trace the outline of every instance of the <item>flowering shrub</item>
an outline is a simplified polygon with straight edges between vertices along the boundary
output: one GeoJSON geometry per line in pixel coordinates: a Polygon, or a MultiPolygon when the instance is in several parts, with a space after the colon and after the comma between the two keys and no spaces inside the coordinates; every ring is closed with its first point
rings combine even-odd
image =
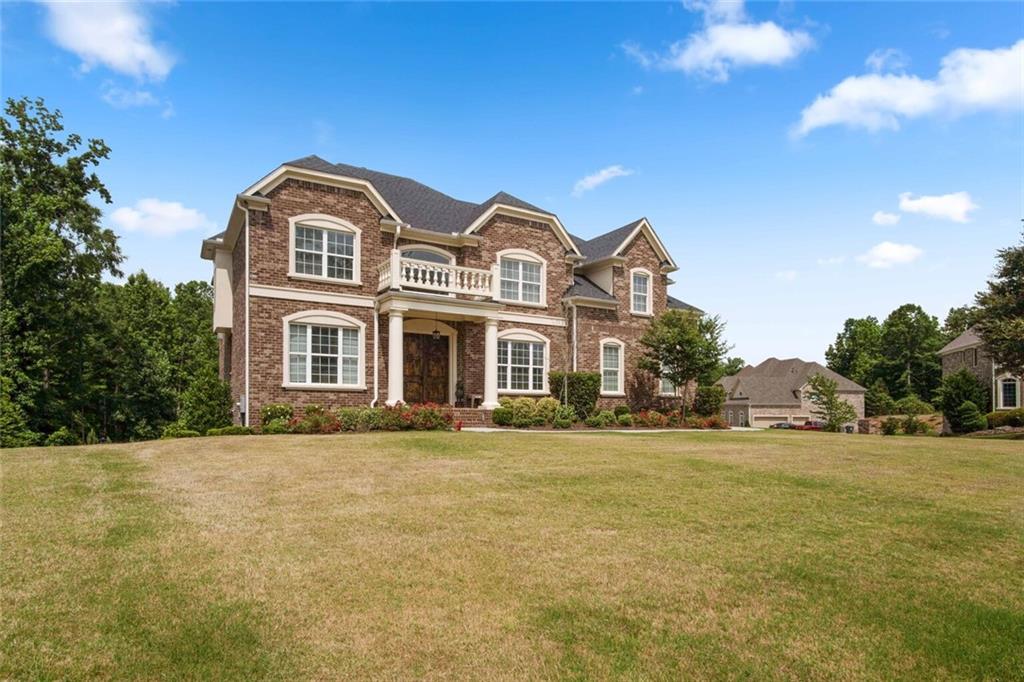
{"type": "Polygon", "coordinates": [[[416,430],[448,430],[452,427],[453,417],[451,411],[437,404],[427,403],[404,408],[402,412],[402,419],[408,424],[408,428],[416,430]]]}
{"type": "Polygon", "coordinates": [[[260,411],[261,424],[265,425],[272,421],[282,419],[286,422],[290,420],[294,417],[294,411],[292,405],[286,404],[271,403],[263,406],[260,411]]]}
{"type": "Polygon", "coordinates": [[[634,415],[634,420],[637,425],[654,428],[663,428],[669,425],[668,417],[655,410],[641,411],[640,413],[634,415]]]}

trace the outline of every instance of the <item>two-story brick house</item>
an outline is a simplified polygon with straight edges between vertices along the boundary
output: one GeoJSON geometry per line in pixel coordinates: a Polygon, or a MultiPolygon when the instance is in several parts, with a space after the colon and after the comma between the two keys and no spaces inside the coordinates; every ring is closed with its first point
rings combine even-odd
{"type": "Polygon", "coordinates": [[[667,295],[668,275],[678,268],[648,221],[644,218],[587,241],[569,234],[556,215],[502,192],[479,204],[455,199],[410,179],[310,157],[286,163],[236,196],[225,231],[202,242],[202,257],[214,261],[214,327],[220,340],[221,376],[230,381],[240,423],[257,423],[261,405],[278,402],[335,406],[435,402],[494,408],[502,395],[548,395],[548,371],[577,369],[602,372],[602,402],[609,405],[624,401],[627,377],[638,356],[637,341],[652,318],[670,307],[692,308],[667,295]]]}
{"type": "Polygon", "coordinates": [[[1024,397],[1022,397],[1022,379],[999,368],[985,349],[983,341],[974,328],[969,328],[938,351],[942,366],[942,376],[945,377],[965,369],[971,373],[984,385],[989,388],[989,404],[978,406],[983,410],[1008,410],[1024,407],[1024,397]]]}

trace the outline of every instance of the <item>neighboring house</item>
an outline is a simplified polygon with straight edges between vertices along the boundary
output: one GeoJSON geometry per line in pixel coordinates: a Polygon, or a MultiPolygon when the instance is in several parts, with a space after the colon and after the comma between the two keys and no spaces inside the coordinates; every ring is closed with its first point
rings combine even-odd
{"type": "Polygon", "coordinates": [[[814,407],[807,396],[808,382],[813,375],[820,374],[837,382],[839,395],[854,407],[858,418],[864,418],[864,404],[865,388],[827,368],[815,362],[808,362],[795,358],[783,360],[770,358],[756,366],[746,366],[736,374],[719,380],[718,384],[725,389],[727,398],[721,415],[730,425],[764,427],[780,422],[802,424],[807,421],[821,419],[813,413],[814,407]]]}
{"type": "Polygon", "coordinates": [[[549,371],[578,369],[602,373],[602,404],[623,403],[628,373],[639,357],[638,340],[653,318],[668,308],[693,308],[667,295],[668,275],[678,267],[646,219],[641,219],[590,240],[571,235],[555,215],[501,191],[480,204],[457,200],[413,180],[309,156],[283,165],[236,196],[225,231],[202,242],[202,258],[214,261],[214,327],[220,339],[221,376],[230,381],[240,423],[256,423],[261,405],[280,402],[331,406],[435,402],[493,409],[502,395],[547,396],[549,371]]]}
{"type": "MultiPolygon", "coordinates": [[[[990,407],[994,410],[1008,410],[1024,406],[1021,378],[1009,374],[996,367],[992,359],[985,350],[983,342],[972,327],[967,330],[938,351],[942,365],[942,376],[945,377],[962,369],[966,369],[977,377],[989,390],[990,407]]],[[[988,406],[978,406],[983,410],[988,406]]]]}

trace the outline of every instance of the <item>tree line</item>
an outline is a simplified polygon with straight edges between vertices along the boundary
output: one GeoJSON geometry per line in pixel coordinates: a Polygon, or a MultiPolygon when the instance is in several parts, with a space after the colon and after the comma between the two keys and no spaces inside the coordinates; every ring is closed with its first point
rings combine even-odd
{"type": "Polygon", "coordinates": [[[111,203],[111,195],[95,171],[111,149],[100,139],[83,140],[78,134],[65,134],[60,111],[50,111],[42,100],[8,99],[0,123],[0,404],[0,445],[7,447],[55,442],[122,441],[158,437],[166,425],[184,416],[222,424],[231,398],[217,376],[218,344],[211,327],[213,291],[208,282],[192,281],[176,285],[172,290],[140,271],[121,284],[104,281],[104,277],[121,277],[122,254],[115,233],[101,226],[101,205],[111,203]],[[214,417],[193,414],[204,407],[214,417]]]}

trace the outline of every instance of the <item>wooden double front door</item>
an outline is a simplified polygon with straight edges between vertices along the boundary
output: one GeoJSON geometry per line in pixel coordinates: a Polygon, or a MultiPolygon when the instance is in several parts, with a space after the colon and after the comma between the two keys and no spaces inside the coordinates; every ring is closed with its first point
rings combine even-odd
{"type": "Polygon", "coordinates": [[[411,404],[430,402],[443,404],[449,402],[449,349],[450,337],[444,336],[435,339],[429,334],[406,333],[404,337],[404,382],[403,390],[405,402],[411,404]]]}

